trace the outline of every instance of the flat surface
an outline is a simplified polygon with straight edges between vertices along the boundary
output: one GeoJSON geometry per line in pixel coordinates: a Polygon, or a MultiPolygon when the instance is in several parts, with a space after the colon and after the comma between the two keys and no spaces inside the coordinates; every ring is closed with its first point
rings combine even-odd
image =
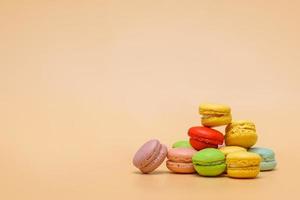
{"type": "MultiPolygon", "coordinates": [[[[13,0],[0,0],[0,7],[0,199],[6,200],[101,199],[194,199],[263,199],[296,199],[298,194],[300,158],[299,152],[300,70],[300,30],[299,1],[253,1],[246,3],[239,1],[123,1],[42,1],[32,0],[24,2],[13,0]],[[259,137],[257,145],[273,148],[279,164],[276,171],[262,173],[256,180],[237,180],[224,177],[214,178],[205,178],[195,175],[170,174],[164,165],[157,172],[150,175],[141,175],[131,164],[132,157],[140,145],[150,138],[157,138],[168,146],[181,139],[186,139],[188,127],[200,125],[198,106],[202,102],[223,103],[231,106],[234,119],[248,119],[255,122],[259,137]]],[[[224,132],[224,127],[219,127],[220,131],[224,132]]]]}

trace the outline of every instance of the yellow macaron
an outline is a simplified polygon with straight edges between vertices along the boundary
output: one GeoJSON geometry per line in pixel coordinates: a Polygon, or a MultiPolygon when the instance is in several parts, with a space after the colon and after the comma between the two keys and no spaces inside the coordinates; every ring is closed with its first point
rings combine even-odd
{"type": "Polygon", "coordinates": [[[256,129],[254,123],[250,121],[245,120],[242,120],[238,121],[233,121],[229,124],[227,126],[225,130],[225,144],[229,146],[240,146],[245,148],[249,148],[255,144],[257,140],[258,137],[256,133],[256,129]]]}
{"type": "Polygon", "coordinates": [[[247,150],[245,148],[238,146],[222,146],[224,147],[220,147],[219,150],[225,154],[226,157],[229,153],[230,153],[242,151],[246,152],[247,150]]]}
{"type": "Polygon", "coordinates": [[[231,114],[231,110],[229,106],[221,104],[209,104],[205,103],[207,104],[200,104],[199,108],[199,112],[202,116],[202,117],[201,121],[202,125],[210,127],[225,125],[229,124],[231,122],[232,118],[231,114]]]}
{"type": "Polygon", "coordinates": [[[229,177],[238,178],[254,178],[259,174],[260,170],[260,166],[261,158],[258,154],[249,152],[238,151],[240,152],[229,153],[226,158],[227,170],[227,174],[229,177]]]}

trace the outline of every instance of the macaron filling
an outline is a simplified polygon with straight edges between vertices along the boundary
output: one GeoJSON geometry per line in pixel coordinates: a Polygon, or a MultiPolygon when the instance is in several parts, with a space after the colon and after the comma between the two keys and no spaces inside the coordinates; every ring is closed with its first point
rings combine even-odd
{"type": "Polygon", "coordinates": [[[257,167],[260,165],[255,164],[257,165],[251,165],[243,166],[236,164],[232,164],[228,163],[227,166],[227,168],[240,168],[238,169],[245,168],[253,167],[257,167]]]}
{"type": "Polygon", "coordinates": [[[241,165],[235,163],[227,163],[227,171],[230,170],[232,174],[232,172],[239,172],[239,174],[242,170],[244,172],[251,173],[257,171],[259,171],[260,165],[258,164],[241,165]]]}
{"type": "Polygon", "coordinates": [[[220,161],[206,162],[194,161],[194,163],[193,161],[194,165],[199,166],[209,166],[220,165],[225,163],[225,160],[218,160],[220,161]]]}
{"type": "Polygon", "coordinates": [[[273,158],[263,158],[263,162],[271,162],[275,161],[275,160],[274,156],[273,158]]]}
{"type": "Polygon", "coordinates": [[[250,166],[246,167],[227,167],[227,171],[230,170],[241,170],[245,171],[249,170],[250,171],[259,170],[259,166],[250,166]]]}
{"type": "Polygon", "coordinates": [[[216,148],[219,146],[216,144],[212,144],[203,142],[196,140],[195,140],[191,138],[190,141],[190,142],[192,145],[194,149],[199,150],[207,148],[216,148]]]}
{"type": "Polygon", "coordinates": [[[191,163],[181,162],[177,162],[169,160],[167,160],[167,164],[170,165],[175,165],[179,168],[189,168],[193,167],[193,164],[191,163]]]}
{"type": "Polygon", "coordinates": [[[228,114],[203,114],[202,117],[204,119],[206,119],[214,117],[221,117],[228,116],[228,114]]]}
{"type": "Polygon", "coordinates": [[[223,143],[223,141],[215,139],[214,140],[202,137],[191,137],[191,139],[201,142],[214,145],[218,145],[223,143]]]}

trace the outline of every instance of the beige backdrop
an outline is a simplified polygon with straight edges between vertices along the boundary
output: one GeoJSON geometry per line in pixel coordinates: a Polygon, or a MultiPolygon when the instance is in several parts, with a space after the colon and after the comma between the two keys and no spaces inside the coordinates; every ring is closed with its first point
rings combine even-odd
{"type": "Polygon", "coordinates": [[[298,192],[300,159],[299,152],[300,70],[300,26],[299,1],[141,1],[102,1],[98,0],[82,1],[70,0],[50,1],[30,0],[26,1],[0,0],[0,184],[0,199],[6,200],[125,199],[194,199],[215,198],[229,199],[242,197],[246,199],[269,199],[294,197],[298,192]],[[164,165],[151,175],[141,175],[131,164],[132,156],[140,145],[150,138],[157,138],[169,146],[177,140],[186,138],[188,127],[199,125],[198,105],[202,102],[212,102],[230,104],[235,119],[250,119],[256,123],[259,136],[258,145],[274,148],[279,163],[276,171],[263,173],[257,179],[241,180],[226,178],[206,178],[194,175],[182,175],[170,174],[164,165]]]}

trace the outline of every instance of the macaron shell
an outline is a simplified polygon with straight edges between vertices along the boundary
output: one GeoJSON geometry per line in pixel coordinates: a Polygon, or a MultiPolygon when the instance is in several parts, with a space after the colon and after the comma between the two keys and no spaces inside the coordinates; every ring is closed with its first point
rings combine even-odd
{"type": "Polygon", "coordinates": [[[238,146],[222,146],[224,147],[220,147],[219,150],[223,152],[222,153],[226,154],[224,155],[226,156],[230,153],[242,151],[246,152],[247,150],[245,148],[238,146]]]}
{"type": "Polygon", "coordinates": [[[224,161],[225,163],[225,156],[220,150],[212,148],[206,148],[196,153],[192,158],[193,163],[196,164],[201,164],[208,163],[208,164],[213,162],[220,161],[224,161]]]}
{"type": "Polygon", "coordinates": [[[260,170],[259,166],[255,166],[257,167],[240,168],[232,168],[228,167],[227,169],[227,173],[228,177],[237,178],[254,178],[259,174],[260,170]]]}
{"type": "Polygon", "coordinates": [[[201,121],[201,123],[203,126],[212,127],[226,125],[230,123],[232,119],[232,117],[230,113],[229,115],[217,116],[212,116],[203,118],[202,116],[201,121]]]}
{"type": "Polygon", "coordinates": [[[249,148],[256,144],[258,138],[256,133],[252,131],[246,131],[248,132],[238,133],[236,134],[229,132],[225,134],[225,144],[229,146],[240,146],[245,148],[249,148]]]}
{"type": "Polygon", "coordinates": [[[275,169],[277,165],[277,163],[278,162],[274,161],[265,162],[264,161],[260,163],[260,171],[269,171],[275,169]]]}
{"type": "Polygon", "coordinates": [[[188,135],[192,138],[204,138],[219,142],[216,144],[223,144],[224,137],[222,133],[214,129],[206,127],[198,126],[196,127],[191,127],[188,131],[188,135]]]}
{"type": "Polygon", "coordinates": [[[229,106],[222,104],[214,104],[208,103],[204,103],[199,105],[199,114],[203,115],[204,113],[204,115],[211,114],[226,114],[231,112],[231,110],[229,106]]]}
{"type": "Polygon", "coordinates": [[[167,158],[171,161],[175,162],[190,163],[192,162],[192,157],[197,151],[192,148],[173,148],[168,150],[167,158]]]}
{"type": "Polygon", "coordinates": [[[256,130],[255,124],[251,121],[247,120],[236,120],[234,121],[233,121],[229,124],[228,125],[225,130],[226,132],[235,127],[238,127],[242,129],[256,130]]]}
{"type": "Polygon", "coordinates": [[[255,153],[247,152],[239,151],[241,152],[236,152],[228,154],[226,158],[226,163],[228,168],[232,166],[234,166],[234,168],[238,168],[252,166],[259,166],[261,161],[261,157],[257,154],[255,153]]]}
{"type": "Polygon", "coordinates": [[[212,166],[208,166],[194,165],[194,167],[198,174],[204,176],[217,176],[221,174],[225,171],[226,168],[226,164],[225,163],[221,164],[212,166]]]}
{"type": "Polygon", "coordinates": [[[275,154],[273,150],[268,148],[256,147],[252,148],[251,148],[247,151],[259,154],[262,158],[264,160],[274,160],[275,158],[275,154]]]}
{"type": "Polygon", "coordinates": [[[190,147],[192,147],[190,143],[188,142],[190,141],[184,140],[181,141],[178,141],[173,144],[172,147],[173,148],[190,147]]]}
{"type": "Polygon", "coordinates": [[[139,169],[144,173],[149,173],[153,171],[160,166],[165,159],[167,155],[167,147],[165,145],[161,144],[161,146],[158,156],[150,163],[146,166],[142,168],[139,169]]]}
{"type": "Polygon", "coordinates": [[[213,145],[221,145],[222,143],[222,141],[214,140],[215,139],[210,139],[199,137],[191,137],[191,139],[201,142],[213,145]]]}
{"type": "Polygon", "coordinates": [[[141,168],[147,165],[158,156],[161,147],[159,146],[161,145],[159,141],[155,139],[151,140],[150,140],[143,144],[135,154],[133,159],[133,163],[137,168],[141,168]]]}
{"type": "Polygon", "coordinates": [[[192,163],[185,163],[175,162],[168,160],[166,163],[167,168],[171,171],[177,173],[195,173],[195,171],[194,167],[192,163]]]}
{"type": "Polygon", "coordinates": [[[190,143],[194,149],[199,150],[205,149],[206,148],[218,148],[218,145],[210,144],[206,143],[190,138],[190,143]]]}
{"type": "Polygon", "coordinates": [[[254,145],[257,141],[258,135],[257,137],[255,126],[253,122],[245,120],[241,120],[239,121],[234,121],[229,124],[228,125],[225,130],[226,134],[225,135],[225,144],[229,146],[241,146],[247,148],[249,148],[254,145]]]}

